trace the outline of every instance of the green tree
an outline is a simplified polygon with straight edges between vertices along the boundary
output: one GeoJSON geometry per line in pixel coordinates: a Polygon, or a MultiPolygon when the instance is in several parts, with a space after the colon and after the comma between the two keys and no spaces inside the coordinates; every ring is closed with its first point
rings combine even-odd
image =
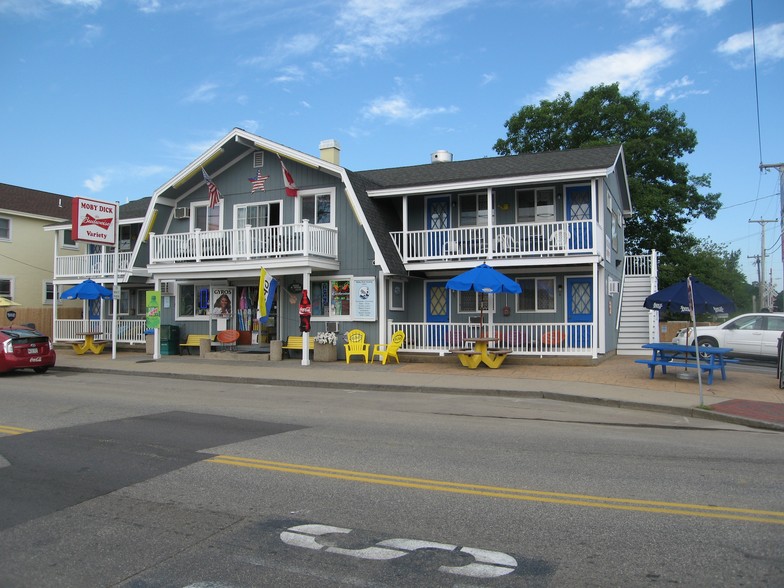
{"type": "Polygon", "coordinates": [[[594,86],[573,102],[568,92],[552,100],[542,100],[538,105],[527,105],[505,122],[507,137],[496,142],[493,150],[502,155],[570,149],[609,144],[623,144],[634,216],[625,225],[626,248],[629,253],[641,253],[655,249],[665,254],[675,251],[687,251],[697,244],[697,239],[687,231],[688,223],[700,217],[714,219],[720,206],[720,195],[716,193],[701,194],[701,190],[710,188],[710,175],[692,175],[682,158],[697,147],[696,133],[686,125],[685,117],[663,106],[654,110],[635,93],[627,96],[621,95],[618,84],[594,86]]]}

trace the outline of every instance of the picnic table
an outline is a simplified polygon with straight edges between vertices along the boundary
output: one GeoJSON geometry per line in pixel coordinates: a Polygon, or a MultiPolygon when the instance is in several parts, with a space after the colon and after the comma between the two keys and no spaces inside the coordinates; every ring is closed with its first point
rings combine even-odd
{"type": "Polygon", "coordinates": [[[88,331],[84,332],[80,332],[75,334],[84,338],[84,342],[74,342],[72,345],[75,352],[80,355],[90,351],[95,354],[101,354],[105,346],[105,342],[96,343],[95,337],[102,335],[103,333],[99,331],[88,331]]]}
{"type": "Polygon", "coordinates": [[[475,369],[482,363],[493,369],[498,368],[504,361],[509,353],[511,353],[511,349],[492,348],[488,344],[498,341],[498,338],[489,337],[465,338],[464,342],[473,344],[473,348],[468,348],[450,349],[449,352],[457,355],[462,365],[471,369],[475,369]]]}
{"type": "MultiPolygon", "coordinates": [[[[694,345],[679,345],[671,343],[649,343],[642,345],[642,348],[652,350],[652,359],[635,359],[636,363],[647,364],[650,368],[650,379],[654,378],[656,367],[661,367],[662,374],[667,374],[667,367],[697,368],[697,360],[694,345]]],[[[726,380],[726,372],[725,368],[728,363],[737,363],[738,360],[725,358],[727,354],[733,350],[730,348],[699,346],[700,360],[699,369],[708,375],[708,386],[713,383],[713,370],[720,370],[722,380],[726,380]]]]}

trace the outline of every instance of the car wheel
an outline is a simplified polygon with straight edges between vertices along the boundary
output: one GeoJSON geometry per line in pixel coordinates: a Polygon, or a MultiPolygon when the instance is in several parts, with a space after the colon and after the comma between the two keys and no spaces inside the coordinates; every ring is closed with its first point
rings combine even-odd
{"type": "MultiPolygon", "coordinates": [[[[711,337],[698,337],[698,347],[718,347],[718,343],[717,340],[711,337]]],[[[700,353],[700,357],[704,359],[709,359],[711,355],[704,353],[700,353]]]]}
{"type": "Polygon", "coordinates": [[[43,367],[37,367],[33,368],[35,373],[37,373],[41,374],[46,373],[49,368],[49,366],[45,366],[43,367]]]}

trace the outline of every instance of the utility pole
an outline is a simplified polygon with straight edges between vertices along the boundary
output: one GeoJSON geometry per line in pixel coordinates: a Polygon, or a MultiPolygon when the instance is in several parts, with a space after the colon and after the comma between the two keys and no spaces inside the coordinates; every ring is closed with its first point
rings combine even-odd
{"type": "Polygon", "coordinates": [[[749,223],[755,222],[761,224],[761,242],[760,265],[760,269],[758,275],[759,276],[758,280],[759,302],[760,305],[764,304],[765,298],[765,259],[766,255],[765,250],[765,223],[771,223],[778,222],[778,219],[772,220],[765,220],[762,219],[758,220],[749,220],[749,223]]]}
{"type": "Polygon", "coordinates": [[[770,164],[766,164],[760,163],[760,170],[762,171],[770,169],[777,169],[779,173],[780,187],[780,220],[781,218],[780,233],[782,235],[781,258],[784,264],[784,163],[770,164]]]}

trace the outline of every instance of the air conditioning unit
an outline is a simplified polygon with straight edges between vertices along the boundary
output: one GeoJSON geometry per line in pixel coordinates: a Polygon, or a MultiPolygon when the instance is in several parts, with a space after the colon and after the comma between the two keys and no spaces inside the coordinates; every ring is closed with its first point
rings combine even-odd
{"type": "Polygon", "coordinates": [[[620,293],[620,282],[612,279],[610,279],[608,283],[608,294],[612,295],[616,295],[620,293]]]}
{"type": "Polygon", "coordinates": [[[162,296],[174,296],[173,282],[165,281],[160,283],[161,293],[162,296]]]}
{"type": "Polygon", "coordinates": [[[175,219],[186,219],[190,218],[190,207],[176,207],[174,213],[175,219]]]}
{"type": "Polygon", "coordinates": [[[337,322],[326,322],[325,325],[325,330],[328,332],[335,332],[335,333],[339,332],[339,323],[337,322]]]}

